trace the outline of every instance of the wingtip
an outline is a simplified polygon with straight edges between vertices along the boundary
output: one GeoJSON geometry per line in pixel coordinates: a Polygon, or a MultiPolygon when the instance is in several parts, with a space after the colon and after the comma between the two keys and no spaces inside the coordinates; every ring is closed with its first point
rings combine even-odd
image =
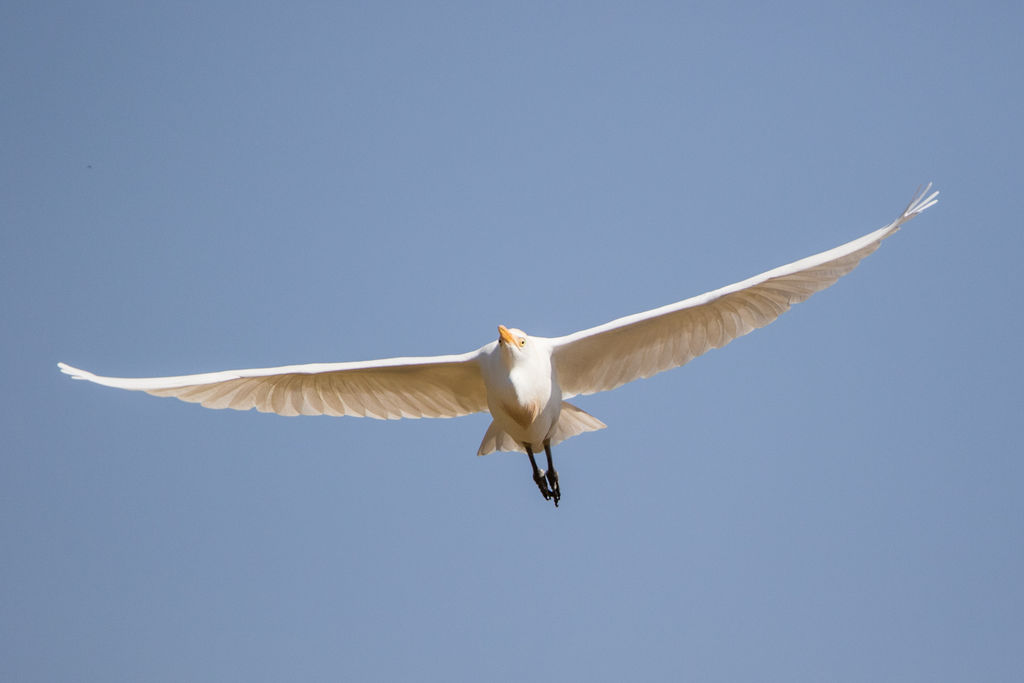
{"type": "Polygon", "coordinates": [[[920,185],[915,193],[914,198],[907,207],[902,215],[904,219],[912,218],[937,203],[938,199],[939,191],[930,192],[933,184],[930,182],[922,187],[920,185]]]}
{"type": "Polygon", "coordinates": [[[57,365],[61,372],[68,375],[73,379],[79,379],[77,380],[85,379],[89,373],[86,372],[62,362],[58,362],[57,365]]]}

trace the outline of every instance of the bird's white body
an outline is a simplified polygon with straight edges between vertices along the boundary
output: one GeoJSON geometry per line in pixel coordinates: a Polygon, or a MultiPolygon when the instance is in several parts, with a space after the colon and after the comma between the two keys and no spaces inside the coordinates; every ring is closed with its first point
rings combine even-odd
{"type": "MultiPolygon", "coordinates": [[[[494,418],[477,453],[481,455],[497,450],[528,452],[533,463],[533,452],[544,448],[550,461],[550,446],[580,433],[605,427],[602,422],[562,399],[611,389],[683,364],[777,319],[794,304],[835,283],[905,223],[938,201],[928,185],[891,224],[835,248],[785,265],[723,288],[558,338],[531,337],[520,330],[499,326],[499,339],[471,352],[457,355],[261,368],[172,377],[138,378],[103,377],[59,363],[61,370],[75,378],[124,389],[141,390],[159,396],[173,396],[212,408],[255,409],[285,415],[353,415],[384,419],[457,416],[488,410],[494,418]]],[[[548,475],[557,501],[557,476],[548,475]]],[[[534,463],[535,481],[539,471],[534,463]]]]}
{"type": "Polygon", "coordinates": [[[496,425],[518,443],[529,444],[538,452],[553,435],[561,413],[562,395],[555,370],[551,362],[551,348],[544,338],[529,338],[521,330],[513,329],[509,333],[525,341],[521,347],[501,341],[485,347],[480,356],[480,364],[486,391],[488,408],[496,425]]]}

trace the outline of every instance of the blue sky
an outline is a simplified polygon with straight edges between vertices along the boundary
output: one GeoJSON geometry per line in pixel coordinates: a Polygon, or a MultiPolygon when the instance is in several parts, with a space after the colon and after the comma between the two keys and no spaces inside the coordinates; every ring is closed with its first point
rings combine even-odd
{"type": "Polygon", "coordinates": [[[1020,269],[1021,5],[1014,3],[341,3],[38,3],[8,4],[1,27],[0,300],[3,306],[0,493],[0,679],[13,681],[558,680],[1013,681],[1024,667],[1024,467],[1021,460],[1020,269]],[[499,322],[551,337],[700,293],[842,243],[888,223],[926,181],[942,191],[941,202],[896,235],[854,273],[769,326],[672,372],[576,402],[610,426],[556,449],[564,500],[557,510],[538,496],[523,455],[474,456],[489,418],[384,422],[219,411],[70,381],[55,370],[58,359],[106,375],[138,376],[468,351],[494,338],[499,322]]]}

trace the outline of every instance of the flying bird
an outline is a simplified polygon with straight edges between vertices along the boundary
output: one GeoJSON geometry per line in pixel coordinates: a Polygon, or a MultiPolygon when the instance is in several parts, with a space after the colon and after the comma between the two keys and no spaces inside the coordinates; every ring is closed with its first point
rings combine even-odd
{"type": "Polygon", "coordinates": [[[552,459],[551,447],[575,435],[606,427],[603,422],[565,400],[610,389],[681,365],[775,320],[791,306],[834,284],[904,224],[937,202],[937,193],[927,184],[893,223],[845,244],[717,290],[560,337],[544,338],[499,324],[497,340],[461,355],[395,358],[357,362],[310,364],[153,378],[120,378],[99,376],[59,362],[58,367],[71,377],[117,388],[143,391],[156,396],[170,396],[216,409],[258,410],[287,416],[310,415],[355,416],[382,419],[415,418],[450,418],[489,410],[493,419],[476,454],[483,455],[495,451],[526,452],[535,482],[545,500],[561,501],[559,478],[552,459]],[[540,469],[535,458],[543,448],[548,466],[540,469]]]}

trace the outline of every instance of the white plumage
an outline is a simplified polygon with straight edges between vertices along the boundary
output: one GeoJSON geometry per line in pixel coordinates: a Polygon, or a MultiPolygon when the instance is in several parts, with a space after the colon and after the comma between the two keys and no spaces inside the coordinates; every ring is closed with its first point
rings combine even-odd
{"type": "Polygon", "coordinates": [[[458,416],[489,410],[494,419],[479,448],[480,455],[497,450],[529,452],[532,463],[534,451],[544,448],[548,454],[548,473],[534,466],[534,477],[546,497],[545,476],[557,503],[559,493],[548,447],[576,434],[604,427],[603,423],[563,399],[605,391],[680,365],[776,319],[792,305],[835,283],[905,223],[938,201],[927,185],[892,224],[833,249],[783,266],[718,290],[561,337],[543,338],[499,326],[499,339],[462,355],[398,358],[360,362],[298,365],[157,378],[106,378],[59,363],[60,369],[74,378],[123,389],[140,390],[158,396],[172,396],[211,408],[255,409],[285,415],[347,415],[385,419],[458,416]]]}

